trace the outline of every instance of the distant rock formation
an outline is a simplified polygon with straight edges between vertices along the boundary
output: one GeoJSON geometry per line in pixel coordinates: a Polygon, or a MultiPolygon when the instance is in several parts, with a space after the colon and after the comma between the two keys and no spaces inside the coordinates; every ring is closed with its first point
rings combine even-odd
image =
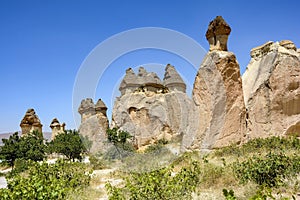
{"type": "Polygon", "coordinates": [[[108,129],[109,125],[108,119],[106,115],[107,108],[103,101],[100,98],[95,105],[90,97],[86,99],[82,100],[81,104],[78,110],[81,116],[81,124],[79,128],[79,131],[81,135],[86,136],[92,141],[92,146],[90,150],[91,153],[96,153],[105,149],[107,145],[106,143],[107,139],[106,134],[106,130],[108,129]]]}
{"type": "Polygon", "coordinates": [[[120,85],[121,96],[116,99],[112,115],[112,126],[117,127],[130,133],[134,136],[134,143],[137,148],[142,148],[147,145],[151,144],[160,139],[170,140],[182,136],[186,131],[189,125],[189,119],[188,121],[189,112],[192,111],[192,103],[186,94],[186,86],[182,79],[173,66],[167,64],[163,81],[163,83],[155,73],[151,72],[147,72],[144,68],[140,67],[137,75],[136,76],[132,69],[128,69],[125,76],[120,85]]]}
{"type": "Polygon", "coordinates": [[[65,129],[65,123],[60,124],[60,123],[57,118],[54,118],[51,123],[50,126],[50,127],[52,131],[51,141],[52,140],[54,140],[57,135],[61,133],[64,133],[65,129]]]}
{"type": "Polygon", "coordinates": [[[217,16],[214,20],[210,22],[208,29],[206,33],[206,38],[208,41],[210,45],[210,51],[217,50],[223,51],[227,51],[227,43],[228,37],[231,31],[231,29],[230,27],[221,16],[217,16]]]}
{"type": "Polygon", "coordinates": [[[23,118],[20,124],[21,129],[22,131],[22,135],[26,135],[30,133],[35,130],[41,133],[42,133],[42,126],[43,126],[40,121],[40,120],[36,114],[34,110],[34,109],[31,108],[27,110],[24,117],[23,118]]]}
{"type": "Polygon", "coordinates": [[[243,76],[243,84],[245,105],[248,111],[247,118],[247,132],[250,138],[263,137],[267,137],[272,135],[281,136],[289,134],[296,133],[300,136],[300,56],[293,42],[286,40],[278,42],[269,42],[259,47],[253,48],[251,51],[251,60],[243,76]]]}

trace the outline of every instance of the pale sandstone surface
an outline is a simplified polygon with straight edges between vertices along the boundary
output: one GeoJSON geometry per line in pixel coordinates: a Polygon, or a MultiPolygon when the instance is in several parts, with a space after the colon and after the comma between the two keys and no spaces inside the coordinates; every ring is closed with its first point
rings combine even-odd
{"type": "Polygon", "coordinates": [[[300,120],[300,64],[299,53],[297,53],[295,45],[290,41],[285,40],[280,42],[269,42],[259,47],[252,49],[251,54],[251,60],[243,76],[243,84],[245,104],[248,111],[247,118],[247,133],[250,138],[261,137],[267,137],[272,135],[279,136],[283,136],[292,132],[300,134],[299,124],[300,120]]]}

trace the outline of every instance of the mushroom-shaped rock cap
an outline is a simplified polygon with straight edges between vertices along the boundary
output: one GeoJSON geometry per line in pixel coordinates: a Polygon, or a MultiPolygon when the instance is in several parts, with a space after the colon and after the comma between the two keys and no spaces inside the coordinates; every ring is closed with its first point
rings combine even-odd
{"type": "Polygon", "coordinates": [[[42,125],[39,119],[34,110],[34,109],[31,108],[26,111],[25,115],[21,121],[20,126],[23,127],[21,126],[31,125],[38,126],[42,127],[42,125]]]}
{"type": "Polygon", "coordinates": [[[99,99],[96,104],[95,107],[96,110],[107,110],[107,108],[104,102],[100,99],[99,99]]]}
{"type": "Polygon", "coordinates": [[[231,31],[231,30],[230,26],[226,23],[222,16],[217,16],[214,20],[210,22],[208,29],[206,33],[206,38],[208,39],[212,37],[214,37],[218,35],[229,35],[231,31]]]}
{"type": "Polygon", "coordinates": [[[50,128],[54,128],[55,127],[60,126],[60,124],[57,118],[54,118],[51,123],[50,126],[50,128]]]}
{"type": "Polygon", "coordinates": [[[231,31],[231,29],[221,16],[217,16],[214,20],[210,22],[208,29],[206,33],[206,37],[210,45],[210,51],[216,50],[221,51],[227,51],[227,43],[228,37],[231,31]]]}
{"type": "Polygon", "coordinates": [[[81,114],[84,112],[92,109],[92,111],[95,107],[92,99],[91,98],[87,98],[82,100],[80,105],[78,109],[78,112],[81,114]]]}

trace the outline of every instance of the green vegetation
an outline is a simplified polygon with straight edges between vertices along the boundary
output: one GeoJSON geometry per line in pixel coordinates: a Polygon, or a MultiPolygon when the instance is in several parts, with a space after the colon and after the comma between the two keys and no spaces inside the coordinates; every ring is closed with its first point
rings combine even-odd
{"type": "Polygon", "coordinates": [[[106,134],[107,132],[107,137],[108,141],[112,143],[114,146],[116,151],[115,151],[111,149],[108,151],[107,152],[105,157],[109,159],[115,159],[118,157],[121,159],[128,156],[130,152],[134,151],[134,149],[131,143],[130,143],[127,141],[133,137],[128,133],[128,132],[120,130],[119,129],[115,127],[116,128],[108,129],[107,128],[106,134]]]}
{"type": "Polygon", "coordinates": [[[296,176],[296,174],[300,172],[300,156],[296,155],[290,156],[285,155],[282,153],[269,153],[265,157],[253,156],[242,162],[238,162],[233,163],[233,169],[236,176],[240,179],[242,183],[247,183],[248,181],[252,181],[261,186],[272,187],[276,187],[282,185],[285,179],[289,178],[292,176],[296,176]]]}
{"type": "Polygon", "coordinates": [[[149,146],[142,152],[136,152],[130,142],[131,134],[115,129],[108,129],[108,139],[113,145],[104,154],[89,155],[90,164],[85,164],[71,161],[80,161],[86,153],[90,141],[81,138],[77,131],[68,131],[57,136],[55,140],[45,145],[40,134],[36,132],[25,137],[19,137],[17,133],[13,134],[9,139],[4,140],[4,145],[0,150],[0,156],[3,161],[0,165],[14,166],[13,171],[5,175],[8,181],[8,188],[0,190],[0,199],[99,199],[107,194],[110,199],[213,199],[239,200],[296,199],[300,189],[300,141],[294,137],[286,138],[272,137],[264,139],[254,139],[243,145],[233,145],[215,150],[204,155],[197,151],[184,153],[178,156],[171,152],[172,148],[176,148],[178,144],[160,140],[149,146]],[[46,152],[63,154],[70,161],[58,160],[53,164],[45,163],[46,152]]]}
{"type": "Polygon", "coordinates": [[[79,134],[76,130],[68,130],[63,133],[58,134],[55,138],[54,140],[49,143],[49,152],[52,153],[58,153],[64,155],[70,160],[75,161],[75,159],[81,160],[82,158],[82,154],[86,152],[87,150],[79,134]]]}
{"type": "Polygon", "coordinates": [[[109,195],[109,199],[113,200],[118,199],[172,199],[192,199],[191,193],[195,191],[199,183],[199,175],[200,171],[199,164],[196,160],[187,167],[182,167],[179,172],[174,171],[174,167],[168,167],[156,170],[150,172],[138,173],[130,172],[132,173],[127,174],[125,181],[125,186],[122,188],[114,187],[109,183],[106,184],[106,187],[110,196],[109,195]]]}
{"type": "Polygon", "coordinates": [[[26,160],[41,161],[46,157],[46,146],[44,143],[42,134],[36,131],[33,131],[32,133],[22,137],[18,136],[17,132],[12,135],[7,139],[2,139],[4,145],[0,148],[0,159],[4,162],[6,163],[14,169],[15,161],[18,159],[26,160]]]}
{"type": "Polygon", "coordinates": [[[12,178],[8,179],[8,189],[0,189],[0,195],[1,199],[5,200],[24,199],[65,199],[68,193],[74,190],[77,190],[81,188],[89,185],[90,179],[90,173],[88,169],[84,164],[78,163],[69,163],[63,160],[59,160],[54,164],[48,164],[45,162],[40,163],[34,162],[28,163],[28,170],[21,174],[14,175],[12,178]]]}
{"type": "Polygon", "coordinates": [[[300,150],[300,140],[295,137],[283,137],[283,138],[272,136],[274,137],[264,138],[257,138],[249,141],[241,146],[238,146],[235,144],[216,150],[213,154],[216,156],[235,156],[239,157],[251,155],[253,153],[257,154],[259,153],[263,153],[272,151],[283,152],[291,151],[295,151],[299,152],[300,150]]]}

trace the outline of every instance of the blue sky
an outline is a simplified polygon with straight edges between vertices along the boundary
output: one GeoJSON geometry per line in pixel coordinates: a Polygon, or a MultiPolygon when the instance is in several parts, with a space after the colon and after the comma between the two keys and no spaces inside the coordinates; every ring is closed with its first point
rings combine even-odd
{"type": "MultiPolygon", "coordinates": [[[[204,49],[208,50],[208,44],[205,38],[205,33],[209,23],[215,16],[222,15],[232,29],[228,44],[229,51],[235,52],[243,74],[250,59],[249,53],[251,48],[261,45],[269,40],[276,41],[287,39],[291,40],[300,48],[299,2],[295,0],[286,1],[272,0],[260,1],[256,0],[246,1],[225,0],[221,1],[210,1],[148,0],[106,1],[74,0],[29,0],[25,1],[5,0],[0,0],[0,90],[1,94],[0,103],[0,133],[9,132],[20,130],[19,124],[27,109],[34,108],[43,124],[43,130],[48,132],[51,120],[56,117],[62,122],[66,122],[68,130],[75,128],[72,107],[72,94],[77,72],[85,59],[96,46],[113,35],[130,29],[146,27],[160,27],[175,30],[187,35],[199,43],[204,49]]],[[[116,93],[116,81],[121,78],[126,68],[138,66],[147,63],[158,63],[164,65],[170,63],[179,68],[184,68],[188,63],[171,54],[162,51],[147,50],[132,52],[122,56],[111,65],[99,83],[96,93],[96,98],[103,98],[111,113],[112,93],[116,93]]],[[[192,77],[187,77],[190,84],[194,81],[192,77]]]]}

